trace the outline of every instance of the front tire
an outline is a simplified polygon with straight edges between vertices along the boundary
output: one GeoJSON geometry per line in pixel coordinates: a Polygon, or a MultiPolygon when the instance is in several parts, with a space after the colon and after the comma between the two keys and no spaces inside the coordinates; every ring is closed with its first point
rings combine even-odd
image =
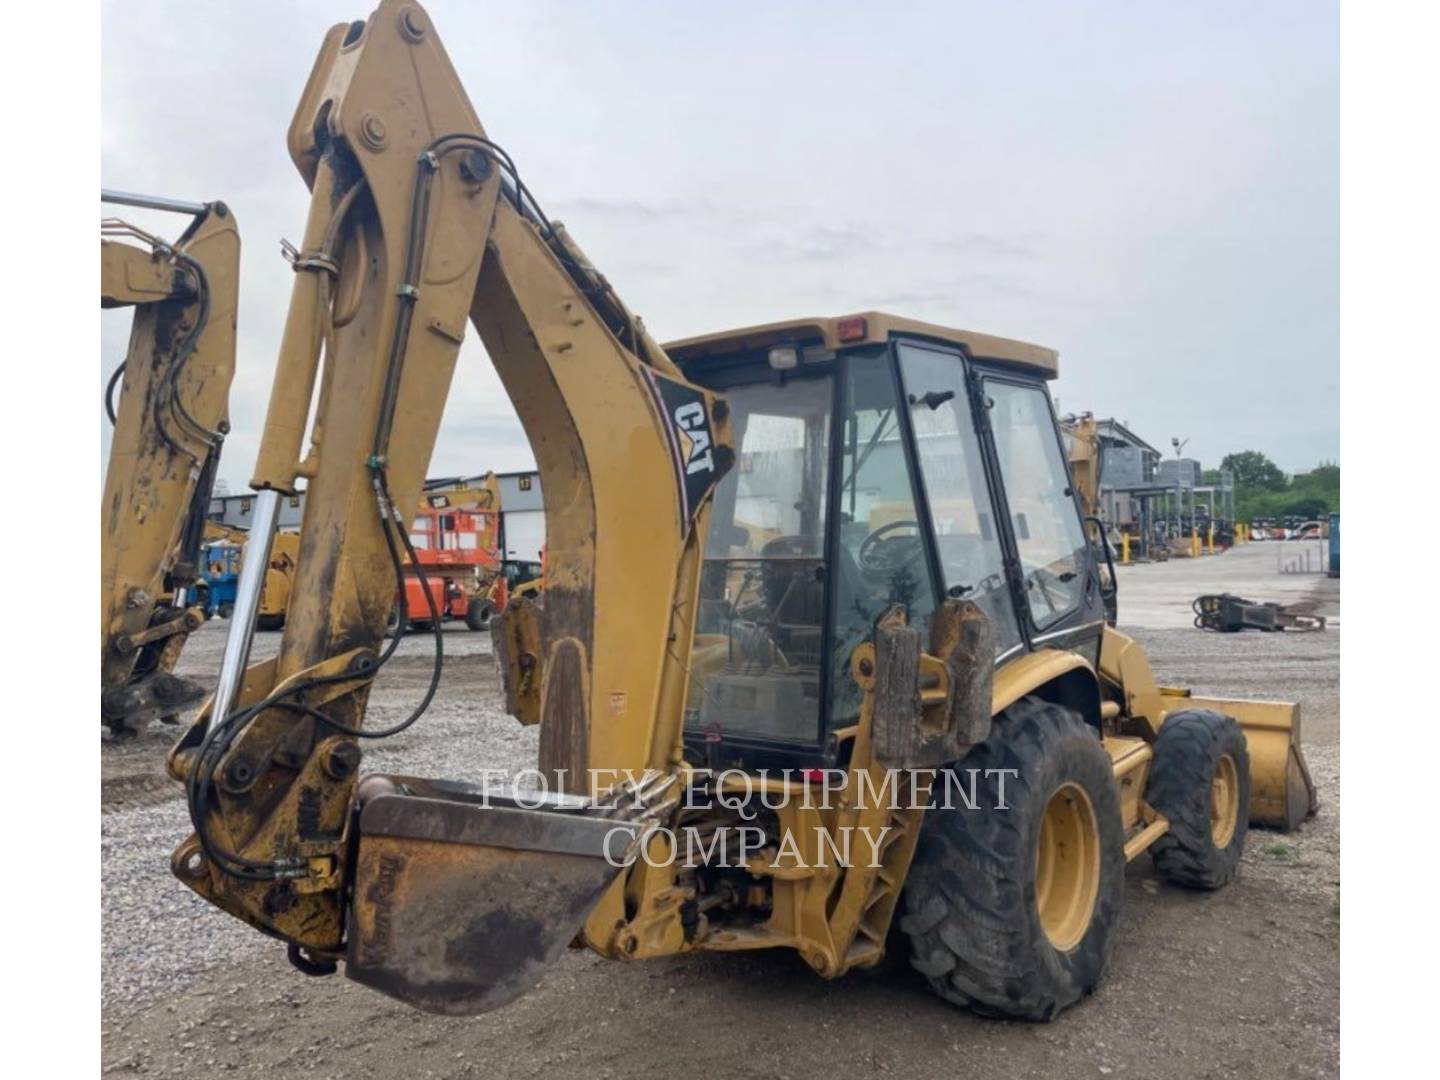
{"type": "Polygon", "coordinates": [[[901,930],[911,939],[912,963],[942,998],[985,1014],[1027,1020],[1048,1020],[1096,988],[1107,963],[1123,897],[1124,861],[1120,805],[1112,764],[1095,731],[1075,711],[1029,697],[997,717],[991,737],[971,751],[958,767],[961,782],[945,807],[932,801],[905,889],[901,930]],[[958,791],[968,792],[970,775],[978,777],[974,810],[960,801],[958,791]],[[1006,770],[1002,810],[995,774],[984,770],[1006,770]]]}
{"type": "Polygon", "coordinates": [[[1238,869],[1248,828],[1250,773],[1247,745],[1243,730],[1236,720],[1210,710],[1191,709],[1167,716],[1153,745],[1154,762],[1147,785],[1146,801],[1169,821],[1171,827],[1150,848],[1156,870],[1174,883],[1197,889],[1216,889],[1228,883],[1238,869]]]}

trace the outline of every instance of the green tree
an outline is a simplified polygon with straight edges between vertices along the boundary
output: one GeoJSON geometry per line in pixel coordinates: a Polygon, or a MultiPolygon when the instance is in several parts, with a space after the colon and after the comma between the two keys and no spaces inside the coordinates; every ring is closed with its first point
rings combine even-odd
{"type": "Polygon", "coordinates": [[[1273,461],[1263,452],[1248,450],[1229,454],[1222,459],[1221,468],[1230,470],[1234,473],[1237,490],[1259,490],[1277,492],[1286,491],[1287,485],[1285,475],[1273,461]]]}
{"type": "Polygon", "coordinates": [[[1293,516],[1309,519],[1319,519],[1325,516],[1331,508],[1327,501],[1323,498],[1315,495],[1300,494],[1287,497],[1282,504],[1282,514],[1286,516],[1293,516]]]}
{"type": "Polygon", "coordinates": [[[1273,481],[1266,466],[1274,467],[1263,454],[1246,452],[1227,455],[1224,467],[1236,469],[1236,513],[1239,520],[1293,517],[1321,519],[1329,512],[1340,509],[1340,469],[1336,463],[1326,462],[1287,483],[1281,474],[1279,488],[1265,486],[1273,481]],[[1261,462],[1260,466],[1246,475],[1238,466],[1243,462],[1254,466],[1253,457],[1261,462]]]}

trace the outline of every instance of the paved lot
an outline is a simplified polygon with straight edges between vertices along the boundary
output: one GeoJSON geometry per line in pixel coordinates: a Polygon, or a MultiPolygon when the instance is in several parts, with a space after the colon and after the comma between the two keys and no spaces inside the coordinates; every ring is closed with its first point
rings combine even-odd
{"type": "MultiPolygon", "coordinates": [[[[175,732],[155,729],[130,745],[102,744],[103,1060],[107,1074],[238,1076],[583,1077],[589,1080],[641,1073],[750,1078],[951,1073],[997,1077],[1331,1077],[1338,1071],[1339,817],[1339,633],[1211,635],[1190,628],[1189,601],[1199,592],[1237,591],[1256,600],[1303,601],[1320,614],[1339,616],[1339,584],[1317,575],[1277,575],[1275,546],[1257,543],[1213,558],[1121,568],[1121,625],[1145,642],[1161,680],[1209,692],[1298,699],[1302,704],[1306,749],[1322,798],[1321,812],[1294,834],[1253,833],[1237,882],[1215,894],[1194,894],[1160,882],[1143,856],[1128,870],[1126,904],[1108,977],[1096,995],[1048,1025],[986,1021],[940,1003],[898,958],[879,970],[825,983],[786,953],[716,956],[630,964],[605,962],[584,951],[568,953],[534,993],[497,1013],[461,1021],[423,1016],[340,978],[308,979],[287,966],[282,947],[202,904],[167,873],[168,852],[189,831],[178,793],[163,777],[161,759],[175,732]]],[[[367,767],[464,778],[487,766],[517,769],[534,761],[534,734],[502,716],[487,638],[454,630],[446,635],[446,681],[433,709],[417,727],[367,755],[367,767]]],[[[371,700],[375,722],[402,717],[428,674],[428,638],[409,638],[371,700]]],[[[211,623],[186,648],[184,671],[205,678],[216,670],[225,624],[211,623]]],[[[275,647],[276,635],[259,636],[256,657],[275,647]]]]}
{"type": "Polygon", "coordinates": [[[1221,555],[1171,559],[1167,562],[1118,567],[1121,584],[1121,623],[1146,629],[1180,629],[1192,626],[1191,602],[1202,593],[1229,592],[1249,599],[1298,606],[1297,610],[1338,617],[1338,584],[1318,584],[1328,580],[1317,572],[1302,572],[1307,563],[1317,571],[1324,565],[1324,547],[1318,542],[1265,541],[1243,545],[1221,555]],[[1286,572],[1292,566],[1301,572],[1286,572]]]}

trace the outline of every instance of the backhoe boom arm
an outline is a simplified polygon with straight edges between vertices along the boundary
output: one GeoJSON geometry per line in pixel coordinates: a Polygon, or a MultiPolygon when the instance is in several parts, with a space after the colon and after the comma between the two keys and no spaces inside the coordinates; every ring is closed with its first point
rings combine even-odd
{"type": "MultiPolygon", "coordinates": [[[[385,0],[367,22],[337,26],[328,34],[289,130],[290,153],[313,194],[253,485],[262,501],[306,482],[297,574],[278,657],[241,671],[252,627],[238,604],[217,697],[172,753],[171,772],[187,784],[197,834],[179,848],[175,872],[200,894],[251,923],[292,943],[306,963],[333,963],[348,950],[349,974],[431,1007],[457,1007],[397,972],[384,892],[420,887],[402,867],[415,853],[417,825],[393,811],[396,790],[378,783],[356,801],[366,693],[392,649],[381,646],[418,501],[467,320],[475,326],[522,421],[546,494],[548,564],[544,605],[517,605],[537,651],[526,658],[528,704],[541,723],[541,767],[561,789],[589,796],[589,770],[672,771],[681,761],[684,657],[689,653],[708,495],[732,457],[722,401],[686,381],[558,224],[549,222],[527,192],[509,157],[486,136],[424,11],[417,4],[385,0]],[[408,854],[396,855],[378,830],[406,831],[408,854]]],[[[425,861],[424,888],[434,893],[473,882],[472,849],[455,842],[425,861]]],[[[239,591],[267,560],[268,534],[250,536],[239,591]]],[[[582,918],[599,894],[577,884],[582,918]]]]}

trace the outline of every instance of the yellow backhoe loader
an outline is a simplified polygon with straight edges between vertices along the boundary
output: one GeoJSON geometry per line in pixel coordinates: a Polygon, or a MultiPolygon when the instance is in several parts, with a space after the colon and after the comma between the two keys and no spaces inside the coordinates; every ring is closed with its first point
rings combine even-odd
{"type": "Polygon", "coordinates": [[[508,154],[486,136],[422,7],[385,0],[368,20],[337,26],[327,35],[289,131],[289,150],[313,197],[254,479],[256,516],[215,695],[169,757],[196,831],[173,852],[172,871],[202,897],[283,942],[300,969],[347,976],[425,1010],[463,1015],[498,1007],[525,992],[572,942],[621,961],[699,951],[791,948],[825,978],[880,961],[893,921],[938,994],[991,1014],[1047,1019],[1097,986],[1121,910],[1124,864],[1149,850],[1162,874],[1196,888],[1217,888],[1233,876],[1251,821],[1291,828],[1312,809],[1294,704],[1207,699],[1157,686],[1140,645],[1106,626],[1094,547],[1086,541],[1046,383],[1058,370],[1052,349],[873,312],[773,323],[659,346],[561,225],[547,218],[508,154]],[[529,435],[546,495],[548,554],[543,600],[513,604],[493,626],[509,712],[538,727],[542,790],[383,774],[361,776],[362,744],[403,731],[422,714],[442,670],[410,716],[382,728],[365,724],[367,692],[397,647],[381,635],[410,546],[407,534],[467,321],[478,332],[529,435]],[[296,583],[279,655],[246,668],[251,626],[278,504],[308,482],[296,583]]]}
{"type": "Polygon", "coordinates": [[[105,406],[114,428],[103,496],[101,522],[102,722],[117,734],[133,733],[154,717],[170,720],[204,696],[203,686],[175,675],[173,668],[187,636],[205,620],[204,605],[195,603],[205,518],[227,423],[226,410],[234,363],[240,241],[234,217],[222,202],[200,203],[105,191],[101,201],[189,215],[193,220],[173,244],[116,218],[102,220],[101,308],[134,307],[129,351],[106,387],[105,406]]]}

